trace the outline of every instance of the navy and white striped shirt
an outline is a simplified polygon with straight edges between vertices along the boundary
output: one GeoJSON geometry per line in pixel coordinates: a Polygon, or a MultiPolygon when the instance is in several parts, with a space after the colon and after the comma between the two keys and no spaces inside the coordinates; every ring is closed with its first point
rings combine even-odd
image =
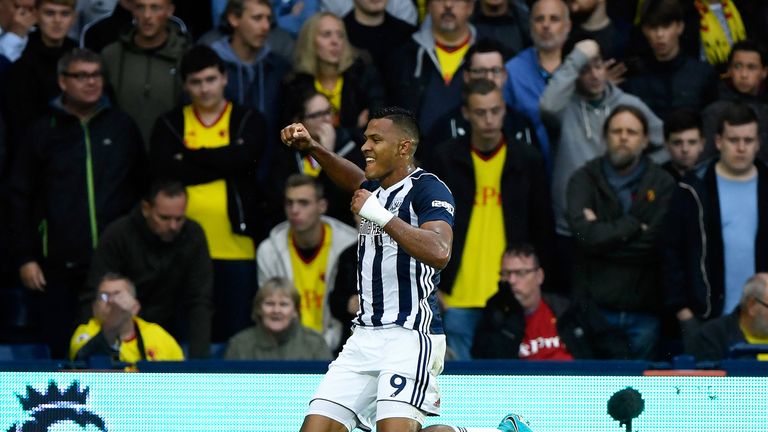
{"type": "MultiPolygon", "coordinates": [[[[443,330],[438,308],[436,295],[440,271],[413,258],[376,224],[363,218],[359,228],[358,243],[358,292],[360,299],[360,308],[353,322],[357,325],[379,327],[395,325],[429,334],[442,334],[443,330]]],[[[441,220],[453,226],[454,204],[453,196],[447,186],[434,175],[419,168],[399,182],[386,189],[381,188],[378,181],[366,181],[360,187],[373,193],[384,207],[404,221],[417,228],[427,222],[441,220]]]]}

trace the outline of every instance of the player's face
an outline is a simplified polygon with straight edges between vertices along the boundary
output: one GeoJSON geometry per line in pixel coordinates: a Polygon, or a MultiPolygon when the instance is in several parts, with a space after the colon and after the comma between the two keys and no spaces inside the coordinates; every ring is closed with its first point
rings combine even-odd
{"type": "Polygon", "coordinates": [[[287,188],[285,194],[285,213],[292,230],[300,234],[311,230],[318,226],[321,222],[321,215],[325,212],[327,205],[325,200],[318,198],[315,188],[309,184],[300,186],[287,188]]]}
{"type": "Polygon", "coordinates": [[[40,31],[43,41],[48,44],[57,45],[63,41],[74,22],[75,13],[72,7],[47,2],[42,4],[37,11],[38,18],[37,25],[40,31]]]}
{"type": "Polygon", "coordinates": [[[502,259],[500,274],[500,280],[509,284],[513,294],[524,309],[529,309],[534,308],[539,304],[541,296],[541,284],[543,283],[544,275],[540,267],[536,265],[533,257],[517,256],[505,255],[502,259]]]}
{"type": "Polygon", "coordinates": [[[763,82],[768,74],[768,67],[762,63],[759,53],[751,51],[746,51],[739,50],[734,53],[728,69],[732,85],[741,93],[746,94],[757,95],[763,82]]]}
{"type": "Polygon", "coordinates": [[[606,139],[607,143],[607,150],[610,163],[618,170],[622,170],[633,166],[640,156],[647,145],[648,141],[642,122],[630,112],[622,112],[613,116],[608,127],[606,139]]]}
{"type": "Polygon", "coordinates": [[[268,330],[274,333],[280,333],[288,329],[292,322],[298,315],[295,304],[290,297],[282,293],[273,293],[265,298],[262,302],[259,309],[259,316],[264,327],[268,330]]]}
{"type": "Polygon", "coordinates": [[[346,41],[346,36],[340,20],[331,16],[324,16],[318,21],[317,32],[315,35],[315,44],[316,54],[319,61],[330,64],[338,65],[340,61],[344,45],[346,41]]]}
{"type": "MultiPolygon", "coordinates": [[[[402,141],[401,136],[397,133],[397,129],[390,119],[382,118],[384,119],[374,119],[369,122],[365,134],[366,140],[361,149],[365,158],[365,174],[367,179],[377,179],[383,184],[389,184],[390,180],[394,180],[395,171],[404,163],[403,152],[401,147],[402,141]]],[[[392,184],[397,181],[391,181],[392,184]]]]}
{"type": "Polygon", "coordinates": [[[696,163],[704,147],[704,141],[699,130],[695,128],[691,129],[670,133],[666,146],[674,165],[678,168],[686,171],[691,169],[696,163]]]}
{"type": "Polygon", "coordinates": [[[254,50],[260,50],[264,45],[270,30],[270,20],[272,13],[270,8],[258,2],[252,0],[243,2],[243,12],[241,16],[231,15],[227,17],[230,24],[234,31],[233,38],[237,38],[245,45],[254,50]]]}
{"type": "Polygon", "coordinates": [[[168,20],[173,14],[174,10],[174,6],[171,0],[135,0],[133,11],[134,18],[136,21],[136,31],[139,36],[146,39],[152,39],[156,38],[164,31],[168,20]]]}
{"type": "Polygon", "coordinates": [[[224,93],[227,83],[227,78],[226,74],[221,72],[217,67],[212,66],[188,75],[185,80],[184,87],[192,99],[192,103],[197,109],[210,110],[214,109],[222,104],[224,100],[224,93]]]}
{"type": "Polygon", "coordinates": [[[469,96],[464,112],[465,116],[471,125],[473,135],[483,139],[491,139],[498,138],[503,125],[505,113],[505,104],[503,99],[499,90],[495,90],[485,95],[475,93],[469,96]]]}
{"type": "Polygon", "coordinates": [[[79,105],[95,105],[101,99],[103,90],[103,77],[100,63],[93,63],[76,61],[71,63],[65,72],[59,76],[59,85],[66,97],[67,101],[79,105]]]}
{"type": "Polygon", "coordinates": [[[429,0],[428,4],[428,8],[433,21],[432,28],[438,33],[452,33],[461,32],[467,29],[469,18],[473,12],[474,4],[474,0],[429,0]]]}
{"type": "Polygon", "coordinates": [[[547,51],[562,47],[566,40],[571,27],[571,23],[567,15],[567,6],[560,0],[543,0],[536,3],[531,12],[531,36],[535,46],[539,49],[547,51]]]}
{"type": "Polygon", "coordinates": [[[141,207],[143,215],[151,232],[158,236],[163,242],[170,242],[176,239],[182,229],[186,219],[185,215],[187,200],[186,195],[182,194],[177,196],[172,197],[160,192],[156,197],[153,205],[144,200],[141,207]]]}
{"type": "Polygon", "coordinates": [[[656,58],[660,60],[669,60],[676,56],[679,51],[679,40],[685,25],[681,22],[672,22],[672,23],[653,27],[647,26],[642,26],[642,31],[653,51],[656,58]]]}
{"type": "Polygon", "coordinates": [[[500,90],[503,86],[507,79],[507,72],[504,67],[502,54],[498,52],[489,52],[485,53],[475,53],[470,60],[469,68],[464,72],[465,83],[472,79],[487,79],[493,81],[500,90]]]}
{"type": "Polygon", "coordinates": [[[715,142],[717,147],[720,152],[720,161],[723,167],[732,175],[741,175],[746,174],[753,168],[756,155],[759,149],[758,128],[758,124],[755,122],[742,125],[733,125],[725,124],[722,135],[716,135],[715,142]]]}

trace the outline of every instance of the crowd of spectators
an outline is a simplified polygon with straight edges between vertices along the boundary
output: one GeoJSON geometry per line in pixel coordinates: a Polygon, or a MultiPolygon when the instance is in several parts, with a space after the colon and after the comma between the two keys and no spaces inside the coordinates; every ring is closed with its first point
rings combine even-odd
{"type": "Polygon", "coordinates": [[[361,147],[370,114],[384,106],[397,105],[415,112],[422,132],[416,160],[447,183],[456,200],[453,257],[443,274],[435,308],[441,309],[451,359],[493,358],[548,359],[667,359],[684,352],[709,360],[722,358],[734,342],[766,343],[768,331],[768,153],[768,3],[755,0],[210,0],[0,0],[0,296],[3,306],[0,342],[44,342],[55,358],[83,358],[96,353],[122,361],[173,359],[210,357],[211,344],[227,344],[226,359],[325,359],[341,349],[358,307],[354,263],[357,218],[349,210],[350,196],[335,186],[312,157],[280,145],[278,130],[287,123],[302,122],[317,143],[363,167],[361,147]]]}

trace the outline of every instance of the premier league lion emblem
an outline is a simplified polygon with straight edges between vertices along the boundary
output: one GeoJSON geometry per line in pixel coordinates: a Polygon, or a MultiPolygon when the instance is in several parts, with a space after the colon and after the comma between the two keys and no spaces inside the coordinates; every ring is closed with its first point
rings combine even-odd
{"type": "Polygon", "coordinates": [[[61,391],[54,381],[50,381],[47,390],[41,393],[28,384],[26,395],[16,395],[22,407],[31,418],[25,421],[12,425],[7,432],[42,432],[107,431],[104,420],[94,413],[88,410],[86,404],[89,391],[88,386],[81,390],[78,381],[73,381],[66,390],[61,391]]]}

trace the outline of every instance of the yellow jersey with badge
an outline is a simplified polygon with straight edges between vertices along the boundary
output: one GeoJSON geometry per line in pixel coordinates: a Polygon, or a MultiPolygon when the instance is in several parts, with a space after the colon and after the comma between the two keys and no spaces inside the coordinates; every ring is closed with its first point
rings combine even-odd
{"type": "MultiPolygon", "coordinates": [[[[119,361],[130,363],[135,363],[141,360],[160,361],[177,361],[184,360],[183,351],[174,338],[158,324],[148,322],[138,317],[134,317],[135,328],[141,335],[144,351],[144,356],[141,355],[137,336],[121,342],[119,348],[119,361]]],[[[70,344],[70,359],[74,360],[79,350],[101,332],[101,323],[92,317],[87,323],[79,325],[72,337],[70,344]]]]}
{"type": "Polygon", "coordinates": [[[475,196],[464,247],[461,256],[461,263],[451,293],[445,296],[444,300],[447,307],[470,308],[484,308],[487,300],[497,292],[501,257],[506,247],[506,241],[501,193],[501,179],[507,151],[507,144],[503,140],[491,155],[484,156],[473,149],[471,154],[476,184],[475,196]]]}
{"type": "Polygon", "coordinates": [[[324,223],[323,228],[322,241],[312,257],[303,257],[298,251],[294,241],[292,229],[288,233],[288,245],[293,275],[293,282],[299,293],[301,298],[300,312],[301,316],[301,323],[305,326],[322,333],[323,329],[323,316],[326,288],[326,272],[332,237],[332,229],[329,225],[324,223]]]}
{"type": "MultiPolygon", "coordinates": [[[[235,234],[232,230],[228,214],[228,202],[226,182],[223,178],[208,183],[187,186],[188,195],[187,216],[196,221],[201,225],[205,233],[211,258],[221,260],[244,260],[255,259],[255,247],[252,239],[247,236],[235,234]]],[[[232,104],[228,102],[220,117],[209,125],[203,123],[191,105],[183,107],[184,127],[184,144],[189,150],[220,148],[230,144],[230,134],[229,127],[232,108],[232,104]]]]}

